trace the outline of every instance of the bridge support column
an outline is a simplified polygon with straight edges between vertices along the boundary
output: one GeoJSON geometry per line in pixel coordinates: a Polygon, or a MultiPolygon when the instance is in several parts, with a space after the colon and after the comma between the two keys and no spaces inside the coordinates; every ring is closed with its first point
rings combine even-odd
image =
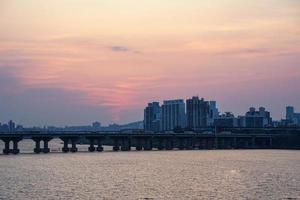
{"type": "Polygon", "coordinates": [[[185,139],[184,138],[180,138],[179,140],[179,144],[178,149],[180,150],[184,150],[185,147],[184,142],[185,144],[185,139]]]}
{"type": "Polygon", "coordinates": [[[164,145],[164,139],[163,138],[159,138],[158,149],[159,150],[163,150],[165,148],[164,145]]]}
{"type": "Polygon", "coordinates": [[[195,146],[194,138],[186,138],[186,140],[185,149],[189,150],[193,150],[195,146]]]}
{"type": "Polygon", "coordinates": [[[137,151],[141,151],[143,147],[142,146],[142,139],[141,138],[137,138],[136,141],[136,149],[137,151]]]}
{"type": "Polygon", "coordinates": [[[256,147],[255,137],[252,137],[251,140],[251,148],[253,149],[257,148],[256,147]]]}
{"type": "Polygon", "coordinates": [[[34,153],[38,153],[37,154],[41,153],[40,143],[41,139],[32,139],[36,142],[35,143],[34,153]]]}
{"type": "Polygon", "coordinates": [[[218,149],[219,148],[218,141],[218,137],[215,136],[214,141],[214,149],[218,149]]]}
{"type": "Polygon", "coordinates": [[[70,150],[73,154],[74,153],[78,151],[78,148],[76,146],[77,138],[72,138],[71,140],[72,146],[70,150]]]}
{"type": "Polygon", "coordinates": [[[129,138],[122,138],[121,152],[122,151],[127,151],[131,150],[131,144],[129,143],[131,143],[129,138]]]}
{"type": "Polygon", "coordinates": [[[237,149],[237,138],[235,137],[233,137],[233,142],[232,147],[233,149],[237,149]]]}
{"type": "Polygon", "coordinates": [[[17,139],[13,139],[13,148],[12,152],[13,154],[17,154],[21,151],[18,149],[18,142],[21,140],[17,139]]]}
{"type": "Polygon", "coordinates": [[[145,150],[147,151],[152,150],[152,142],[151,138],[145,138],[145,142],[144,149],[145,150]]]}
{"type": "Polygon", "coordinates": [[[9,139],[7,140],[3,140],[5,144],[5,148],[3,150],[3,154],[7,154],[6,155],[10,153],[10,140],[9,139]]]}
{"type": "Polygon", "coordinates": [[[119,139],[118,138],[114,138],[114,143],[113,150],[115,151],[119,151],[120,150],[119,143],[119,139]]]}
{"type": "Polygon", "coordinates": [[[68,146],[69,138],[64,138],[62,139],[64,143],[64,145],[62,149],[63,152],[66,153],[70,151],[69,147],[68,146]]]}
{"type": "Polygon", "coordinates": [[[94,152],[95,151],[94,140],[95,139],[89,139],[89,141],[90,145],[88,149],[89,151],[90,152],[94,152]]]}
{"type": "Polygon", "coordinates": [[[103,150],[101,139],[99,138],[97,141],[97,150],[98,152],[102,152],[103,150]]]}
{"type": "Polygon", "coordinates": [[[49,145],[48,144],[51,139],[50,138],[47,138],[43,139],[44,144],[43,153],[49,153],[50,151],[49,145]]]}
{"type": "Polygon", "coordinates": [[[172,138],[167,138],[166,141],[166,150],[173,150],[173,142],[172,138]]]}

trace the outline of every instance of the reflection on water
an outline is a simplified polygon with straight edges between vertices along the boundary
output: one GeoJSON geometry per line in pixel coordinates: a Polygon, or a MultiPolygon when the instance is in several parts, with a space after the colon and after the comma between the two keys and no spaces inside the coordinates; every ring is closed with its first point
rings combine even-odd
{"type": "MultiPolygon", "coordinates": [[[[210,151],[177,151],[125,152],[79,153],[71,154],[55,153],[35,155],[36,154],[4,155],[0,155],[0,199],[300,199],[300,151],[272,150],[215,150],[210,151]]],[[[52,148],[59,150],[62,146],[59,141],[50,143],[52,148]]],[[[32,151],[33,144],[29,144],[28,150],[32,151]]],[[[80,147],[85,151],[87,147],[80,147]]],[[[26,150],[26,145],[21,147],[26,150]]]]}

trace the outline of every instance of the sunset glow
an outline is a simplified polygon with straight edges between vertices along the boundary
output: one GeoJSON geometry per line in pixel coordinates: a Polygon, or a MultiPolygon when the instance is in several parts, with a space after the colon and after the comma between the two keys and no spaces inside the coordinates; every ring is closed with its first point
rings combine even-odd
{"type": "Polygon", "coordinates": [[[86,124],[98,119],[105,124],[114,122],[121,123],[142,120],[144,106],[151,101],[175,98],[186,98],[195,95],[216,100],[221,111],[232,111],[237,114],[245,113],[249,106],[266,106],[277,119],[283,117],[284,107],[291,104],[300,109],[300,95],[299,91],[300,81],[300,2],[296,0],[255,0],[251,1],[229,0],[182,1],[176,0],[169,1],[147,0],[140,1],[132,0],[53,0],[49,1],[27,0],[0,0],[0,121],[15,120],[26,125],[45,125],[86,124]]]}

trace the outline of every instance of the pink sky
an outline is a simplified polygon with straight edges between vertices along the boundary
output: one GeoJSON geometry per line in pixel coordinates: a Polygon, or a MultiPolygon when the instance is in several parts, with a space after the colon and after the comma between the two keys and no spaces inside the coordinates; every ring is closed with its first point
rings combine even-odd
{"type": "Polygon", "coordinates": [[[182,1],[178,0],[167,1],[149,0],[140,1],[130,0],[113,0],[109,1],[93,0],[55,0],[49,1],[27,0],[1,0],[0,5],[0,121],[14,120],[25,125],[48,125],[87,124],[97,120],[105,124],[114,122],[123,123],[142,119],[144,106],[149,102],[175,98],[187,98],[195,95],[217,101],[220,112],[232,111],[236,114],[244,114],[250,106],[266,106],[276,120],[282,118],[286,105],[293,105],[300,111],[300,95],[299,90],[300,78],[300,3],[296,0],[256,0],[252,1],[222,0],[199,1],[195,0],[182,1]]]}

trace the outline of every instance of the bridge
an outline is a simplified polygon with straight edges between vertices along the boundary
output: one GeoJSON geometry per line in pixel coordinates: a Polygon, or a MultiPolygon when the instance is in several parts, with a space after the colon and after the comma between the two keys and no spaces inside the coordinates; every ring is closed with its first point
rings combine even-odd
{"type": "Polygon", "coordinates": [[[52,139],[59,138],[63,143],[62,152],[78,152],[77,144],[82,143],[90,145],[87,150],[91,152],[97,151],[99,152],[103,151],[103,145],[112,146],[112,150],[117,151],[129,151],[133,148],[138,151],[144,150],[147,151],[155,149],[158,150],[171,150],[175,149],[182,150],[205,149],[300,149],[300,129],[233,129],[217,133],[205,133],[207,132],[197,133],[192,132],[184,133],[133,133],[111,132],[32,132],[28,131],[24,132],[8,133],[0,133],[0,138],[4,143],[3,154],[16,154],[20,153],[20,149],[18,147],[19,142],[23,140],[32,140],[36,143],[33,148],[33,152],[38,153],[50,153],[49,143],[52,139]],[[42,142],[44,146],[40,146],[42,142]]]}

